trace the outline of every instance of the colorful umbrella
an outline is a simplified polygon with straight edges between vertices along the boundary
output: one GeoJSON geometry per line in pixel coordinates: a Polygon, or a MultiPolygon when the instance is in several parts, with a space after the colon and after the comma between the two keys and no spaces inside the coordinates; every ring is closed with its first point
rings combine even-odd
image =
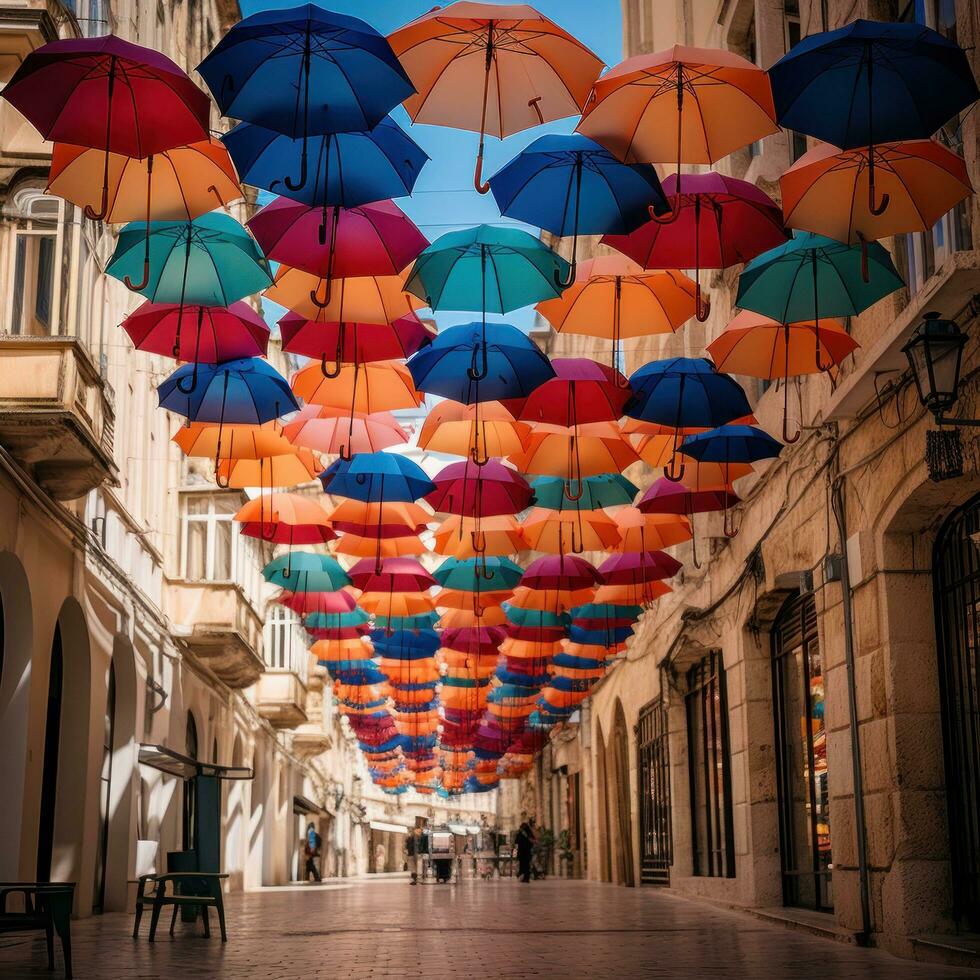
{"type": "Polygon", "coordinates": [[[757,255],[786,241],[787,237],[779,205],[754,184],[715,173],[689,175],[685,177],[683,193],[678,193],[678,178],[673,174],[664,181],[664,189],[673,207],[669,223],[664,223],[654,218],[629,235],[606,235],[601,242],[618,250],[648,269],[693,268],[696,285],[696,317],[701,322],[707,321],[709,306],[701,301],[700,269],[723,269],[749,260],[757,255]]]}
{"type": "Polygon", "coordinates": [[[251,424],[215,424],[207,422],[189,422],[179,428],[171,440],[188,456],[214,459],[216,471],[220,463],[234,459],[255,459],[285,454],[294,450],[278,421],[271,421],[261,425],[251,424]]]}
{"type": "Polygon", "coordinates": [[[352,566],[348,574],[353,585],[365,592],[418,593],[425,591],[437,584],[435,579],[417,560],[410,558],[393,558],[384,560],[378,568],[373,562],[363,559],[352,566]]]}
{"type": "Polygon", "coordinates": [[[613,549],[620,540],[614,520],[603,511],[557,511],[536,506],[521,522],[521,532],[528,547],[534,550],[556,554],[579,554],[585,551],[601,551],[613,549]]]}
{"type": "Polygon", "coordinates": [[[549,590],[553,589],[576,590],[588,589],[599,583],[601,579],[594,567],[584,559],[573,555],[544,556],[531,563],[524,572],[520,585],[532,590],[549,590]]]}
{"type": "Polygon", "coordinates": [[[580,135],[549,134],[538,138],[489,180],[490,186],[501,213],[564,237],[570,234],[573,238],[568,286],[574,280],[576,269],[578,235],[629,234],[646,221],[651,209],[656,214],[667,213],[669,207],[655,169],[647,164],[624,164],[596,142],[580,135]]]}
{"type": "Polygon", "coordinates": [[[432,492],[436,487],[419,465],[406,456],[393,453],[376,452],[356,455],[350,460],[341,458],[335,461],[322,473],[320,478],[325,492],[369,503],[396,501],[412,502],[432,492]]]}
{"type": "Polygon", "coordinates": [[[434,489],[425,500],[435,511],[467,517],[490,517],[517,513],[527,508],[531,500],[531,490],[521,474],[498,460],[492,460],[480,467],[471,460],[446,465],[434,479],[434,489]]]}
{"type": "Polygon", "coordinates": [[[522,422],[518,422],[508,410],[497,401],[477,402],[470,405],[461,404],[447,399],[435,405],[427,415],[418,436],[419,449],[461,456],[469,456],[479,465],[493,457],[501,457],[522,451],[531,428],[522,422]]]}
{"type": "Polygon", "coordinates": [[[540,423],[575,428],[582,424],[615,421],[622,417],[624,406],[632,394],[625,378],[615,370],[588,358],[555,358],[551,362],[555,377],[543,382],[528,395],[518,417],[533,426],[540,423]]]}
{"type": "Polygon", "coordinates": [[[352,453],[373,453],[390,447],[407,443],[409,435],[389,412],[366,414],[356,413],[350,418],[346,410],[315,405],[303,406],[298,414],[283,427],[284,435],[293,445],[308,448],[322,453],[339,455],[348,450],[352,453]]]}
{"type": "Polygon", "coordinates": [[[340,500],[330,513],[331,524],[336,530],[365,535],[372,529],[382,535],[386,533],[397,535],[418,533],[425,529],[431,517],[428,511],[414,502],[387,500],[369,502],[348,498],[340,500]]]}
{"type": "Polygon", "coordinates": [[[329,291],[329,298],[321,299],[321,293],[327,295],[329,283],[325,279],[285,266],[280,266],[275,275],[275,282],[264,294],[270,301],[280,304],[303,318],[321,323],[345,323],[354,322],[386,325],[414,315],[414,311],[425,304],[404,291],[404,283],[401,276],[367,276],[340,279],[329,291]]]}
{"type": "Polygon", "coordinates": [[[291,448],[289,452],[272,456],[261,456],[255,459],[223,459],[216,466],[215,480],[220,488],[257,488],[261,491],[293,487],[313,481],[319,468],[318,460],[310,450],[291,448]]]}
{"type": "Polygon", "coordinates": [[[586,477],[621,471],[639,459],[617,425],[611,423],[593,423],[574,430],[570,428],[553,431],[533,431],[524,452],[511,458],[515,466],[524,473],[562,477],[568,483],[564,493],[574,502],[582,492],[582,480],[586,477]]]}
{"type": "Polygon", "coordinates": [[[2,97],[23,113],[47,141],[103,150],[102,201],[98,211],[86,206],[85,214],[90,220],[103,221],[108,211],[110,156],[117,154],[142,160],[161,151],[209,139],[210,100],[173,61],[154,50],[111,36],[57,40],[30,52],[4,87],[2,97]]]}
{"type": "Polygon", "coordinates": [[[495,592],[512,590],[520,580],[524,570],[506,557],[494,556],[487,556],[481,562],[475,558],[462,559],[448,558],[434,571],[433,577],[444,589],[469,592],[495,592]]]}
{"type": "Polygon", "coordinates": [[[351,584],[351,578],[334,558],[326,555],[307,552],[291,552],[272,560],[263,569],[263,576],[267,582],[291,592],[334,593],[351,584]]]}
{"type": "MultiPolygon", "coordinates": [[[[575,508],[586,511],[631,504],[640,491],[632,483],[619,473],[604,473],[583,478],[581,482],[581,495],[574,502],[575,508]]],[[[531,480],[531,487],[537,506],[555,510],[568,508],[571,504],[566,493],[567,485],[563,478],[544,476],[531,480]]]]}
{"type": "Polygon", "coordinates": [[[859,19],[838,30],[813,34],[803,39],[769,70],[777,116],[782,126],[812,135],[844,150],[865,146],[868,150],[868,210],[877,217],[888,207],[887,195],[876,201],[876,145],[904,140],[927,138],[980,97],[967,57],[955,42],[919,23],[882,23],[859,19]],[[828,111],[833,107],[846,107],[847,111],[828,111]]]}
{"type": "Polygon", "coordinates": [[[482,194],[490,189],[481,181],[485,134],[505,137],[545,122],[577,114],[583,110],[591,85],[604,66],[591,51],[549,19],[527,5],[501,5],[465,0],[432,10],[393,33],[388,39],[417,92],[404,101],[413,122],[456,127],[480,133],[474,184],[482,194]]]}
{"type": "Polygon", "coordinates": [[[514,516],[504,515],[482,518],[479,523],[473,518],[450,515],[435,529],[433,551],[438,554],[459,559],[474,558],[479,555],[502,556],[515,554],[525,547],[520,531],[520,526],[514,516]],[[474,547],[474,542],[482,547],[479,551],[474,547]]]}
{"type": "Polygon", "coordinates": [[[242,524],[241,534],[288,546],[325,543],[337,537],[330,526],[326,512],[315,498],[296,493],[272,493],[257,499],[249,500],[235,515],[234,520],[242,524]]]}
{"type": "Polygon", "coordinates": [[[614,519],[620,538],[615,550],[626,552],[635,552],[658,551],[684,542],[691,539],[692,535],[690,524],[685,516],[677,514],[668,514],[644,513],[634,507],[624,507],[616,512],[614,519]]]}

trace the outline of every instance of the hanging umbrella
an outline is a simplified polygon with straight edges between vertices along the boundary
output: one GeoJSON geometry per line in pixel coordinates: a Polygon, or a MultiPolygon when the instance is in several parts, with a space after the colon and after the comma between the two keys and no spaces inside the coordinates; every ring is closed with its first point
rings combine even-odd
{"type": "Polygon", "coordinates": [[[406,268],[429,243],[415,225],[393,201],[385,200],[352,208],[332,207],[329,224],[329,235],[324,234],[322,210],[284,197],[278,197],[255,214],[247,224],[269,259],[324,278],[329,282],[333,279],[369,275],[396,275],[406,268]]]}
{"type": "Polygon", "coordinates": [[[432,492],[436,487],[419,465],[406,456],[391,453],[378,452],[366,454],[356,454],[352,460],[337,459],[320,476],[324,492],[370,503],[385,501],[414,501],[432,492]]]}
{"type": "Polygon", "coordinates": [[[426,528],[431,516],[427,510],[413,502],[384,499],[379,501],[365,501],[344,497],[330,512],[330,521],[335,530],[365,535],[373,530],[382,537],[386,534],[399,535],[421,533],[426,528]]]}
{"type": "Polygon", "coordinates": [[[549,134],[538,138],[489,180],[490,186],[501,214],[523,221],[563,237],[571,235],[573,239],[568,286],[575,278],[578,235],[629,234],[646,221],[651,209],[658,214],[668,213],[669,207],[655,169],[647,164],[624,164],[596,142],[580,135],[549,134]]]}
{"type": "Polygon", "coordinates": [[[403,316],[391,323],[325,322],[310,320],[294,313],[287,313],[278,322],[284,351],[320,360],[324,377],[337,377],[343,363],[357,363],[406,358],[431,341],[436,332],[412,313],[403,316]],[[327,361],[333,362],[333,367],[328,370],[327,361]]]}
{"type": "Polygon", "coordinates": [[[379,571],[373,562],[363,559],[351,567],[349,576],[354,586],[365,592],[390,592],[421,593],[436,585],[436,580],[417,560],[410,558],[394,558],[384,560],[379,571]]]}
{"type": "Polygon", "coordinates": [[[616,367],[621,340],[675,332],[696,313],[696,283],[681,272],[674,270],[647,272],[635,263],[619,256],[599,256],[579,264],[576,281],[558,298],[539,303],[535,309],[559,332],[612,340],[612,365],[616,367]]]}
{"type": "Polygon", "coordinates": [[[320,323],[344,323],[353,322],[386,325],[414,315],[414,311],[425,306],[422,302],[405,292],[405,286],[401,276],[365,276],[338,280],[328,292],[326,280],[287,266],[280,266],[276,273],[273,285],[265,291],[264,296],[305,319],[314,320],[320,323]]]}
{"type": "Polygon", "coordinates": [[[110,157],[115,154],[142,160],[159,152],[208,139],[210,100],[173,61],[156,51],[109,35],[95,38],[75,38],[53,41],[28,54],[5,86],[1,96],[25,116],[47,141],[103,150],[102,195],[100,209],[84,208],[89,220],[104,221],[109,207],[110,157]]]}
{"type": "Polygon", "coordinates": [[[530,432],[530,427],[522,422],[518,422],[508,410],[497,401],[479,402],[467,405],[446,399],[436,404],[427,415],[418,436],[419,449],[461,456],[469,456],[478,464],[491,458],[505,456],[521,451],[530,432]]]}
{"type": "Polygon", "coordinates": [[[438,512],[473,518],[516,514],[528,507],[531,500],[531,490],[521,474],[498,460],[491,460],[484,466],[478,466],[471,460],[446,465],[434,479],[434,490],[425,498],[427,503],[438,512]]]}
{"type": "Polygon", "coordinates": [[[315,498],[296,493],[272,493],[257,499],[250,500],[235,514],[234,519],[242,525],[241,534],[292,547],[299,545],[325,543],[337,537],[330,526],[326,512],[315,498]]]}
{"type": "Polygon", "coordinates": [[[578,427],[578,432],[572,429],[532,432],[525,451],[510,458],[518,469],[526,473],[561,477],[566,483],[565,495],[574,501],[582,491],[582,478],[613,472],[620,472],[639,459],[617,425],[611,423],[594,423],[578,427]]]}
{"type": "Polygon", "coordinates": [[[570,501],[566,493],[567,483],[563,478],[545,476],[536,478],[531,481],[531,487],[537,506],[555,510],[572,508],[587,511],[630,504],[641,491],[620,473],[604,473],[584,478],[581,482],[581,495],[576,501],[570,501]]]}
{"type": "Polygon", "coordinates": [[[681,563],[664,552],[631,552],[612,555],[599,566],[598,572],[604,585],[634,585],[673,577],[682,567],[681,563]]]}
{"type": "Polygon", "coordinates": [[[227,306],[179,305],[168,303],[154,303],[147,301],[126,318],[121,325],[137,349],[186,361],[212,363],[266,355],[270,332],[265,320],[246,303],[238,301],[227,306]]]}
{"type": "Polygon", "coordinates": [[[519,418],[532,425],[543,423],[576,429],[581,424],[617,421],[622,415],[624,406],[632,394],[624,377],[613,369],[588,358],[554,358],[551,363],[555,376],[537,387],[529,394],[522,407],[519,418]]]}
{"type": "Polygon", "coordinates": [[[591,588],[601,581],[596,569],[587,561],[575,555],[544,556],[532,562],[525,570],[520,585],[532,590],[548,590],[552,589],[579,590],[591,588]]]}
{"type": "Polygon", "coordinates": [[[914,23],[882,23],[858,19],[838,30],[809,35],[769,69],[777,118],[782,126],[806,133],[845,150],[864,146],[868,149],[867,202],[871,215],[880,215],[888,206],[887,194],[878,201],[876,193],[876,147],[881,143],[928,138],[980,97],[966,54],[954,41],[923,25],[914,23]],[[847,111],[830,112],[827,107],[845,107],[847,111]]]}
{"type": "Polygon", "coordinates": [[[304,592],[325,593],[335,593],[351,584],[351,579],[338,562],[330,556],[307,552],[291,552],[272,560],[263,569],[263,577],[267,582],[294,593],[304,592]]]}
{"type": "Polygon", "coordinates": [[[468,592],[479,592],[483,590],[490,592],[509,591],[516,587],[522,576],[524,570],[506,557],[486,557],[482,563],[473,558],[465,559],[449,558],[442,562],[432,575],[444,589],[468,592]]]}
{"type": "Polygon", "coordinates": [[[973,190],[964,160],[937,141],[926,139],[875,145],[873,152],[865,148],[840,150],[829,144],[820,144],[800,158],[780,178],[782,204],[787,226],[819,233],[842,242],[861,243],[905,233],[928,231],[945,214],[972,194],[973,190]],[[874,160],[873,170],[882,199],[890,201],[890,206],[876,213],[870,206],[873,196],[870,189],[871,152],[874,160]]]}
{"type": "Polygon", "coordinates": [[[522,398],[555,375],[547,356],[519,329],[508,324],[494,323],[489,325],[472,323],[452,326],[440,332],[431,344],[414,355],[407,364],[418,390],[442,396],[464,404],[512,398],[522,398]]]}
{"type": "Polygon", "coordinates": [[[634,507],[625,507],[616,512],[614,519],[620,538],[615,550],[623,552],[635,552],[658,551],[684,542],[691,539],[692,535],[690,524],[685,516],[678,514],[670,514],[644,513],[634,507]]]}
{"type": "Polygon", "coordinates": [[[676,45],[668,50],[629,58],[597,80],[577,130],[607,147],[619,158],[628,162],[677,163],[677,190],[680,190],[680,164],[710,164],[749,144],[778,131],[769,79],[764,71],[746,59],[729,51],[676,45]]]}
{"type": "MultiPolygon", "coordinates": [[[[198,67],[224,115],[257,123],[303,141],[312,134],[370,130],[386,113],[415,90],[384,37],[365,21],[309,3],[292,8],[257,12],[234,24],[198,67]]],[[[307,178],[305,165],[296,181],[289,182],[302,186],[307,178]]]]}
{"type": "Polygon", "coordinates": [[[459,559],[474,558],[482,554],[490,556],[503,556],[515,554],[525,547],[520,531],[520,526],[514,516],[504,515],[482,518],[479,524],[472,518],[450,515],[435,529],[433,551],[438,554],[459,559]],[[482,551],[475,550],[474,542],[481,545],[482,551]]]}
{"type": "Polygon", "coordinates": [[[826,318],[819,322],[810,321],[783,323],[749,310],[739,312],[717,338],[706,347],[718,370],[731,374],[763,378],[767,380],[784,379],[783,440],[789,444],[798,440],[799,434],[791,438],[787,430],[788,414],[788,379],[795,376],[836,370],[847,356],[860,346],[850,336],[839,321],[826,318]],[[821,351],[825,352],[829,363],[821,363],[821,351]]]}
{"type": "Polygon", "coordinates": [[[262,456],[255,459],[223,459],[216,465],[215,479],[219,487],[241,489],[257,487],[261,492],[282,488],[289,488],[314,481],[319,467],[317,458],[308,450],[290,447],[290,452],[273,456],[262,456]]]}
{"type": "Polygon", "coordinates": [[[481,181],[485,134],[503,138],[545,122],[579,114],[585,105],[590,87],[604,66],[588,48],[542,14],[527,5],[500,5],[465,1],[434,9],[389,35],[391,46],[417,91],[404,102],[413,122],[449,126],[480,133],[473,185],[483,194],[490,188],[481,181]]]}
{"type": "Polygon", "coordinates": [[[666,224],[654,218],[629,235],[606,235],[601,242],[618,250],[647,269],[693,268],[696,285],[696,317],[701,322],[707,321],[709,306],[701,300],[700,269],[723,269],[749,260],[757,255],[786,241],[787,237],[779,206],[756,185],[717,173],[685,175],[682,194],[677,192],[678,178],[673,174],[664,181],[664,188],[673,208],[670,222],[666,224]]]}
{"type": "Polygon", "coordinates": [[[351,453],[373,453],[390,447],[407,443],[409,435],[389,412],[367,414],[355,413],[352,422],[346,410],[315,405],[307,405],[283,427],[284,436],[294,445],[333,455],[349,449],[351,453]]]}
{"type": "Polygon", "coordinates": [[[280,455],[292,452],[293,447],[285,436],[281,424],[275,420],[262,424],[216,424],[208,422],[189,422],[179,428],[171,440],[188,456],[213,459],[216,470],[223,461],[239,459],[255,459],[280,455]]]}
{"type": "Polygon", "coordinates": [[[413,534],[394,536],[368,535],[346,532],[341,535],[333,546],[333,553],[362,558],[374,558],[379,561],[388,558],[421,555],[428,550],[419,536],[413,534]]]}
{"type": "Polygon", "coordinates": [[[620,539],[614,520],[603,511],[556,511],[536,506],[521,522],[521,529],[525,542],[530,549],[555,554],[579,554],[585,551],[603,551],[613,549],[620,539]]]}
{"type": "Polygon", "coordinates": [[[283,591],[274,600],[281,605],[301,615],[315,613],[333,614],[350,612],[356,608],[356,602],[352,594],[342,588],[338,590],[310,591],[283,591]]]}
{"type": "Polygon", "coordinates": [[[629,380],[635,395],[626,407],[626,414],[633,418],[671,427],[674,433],[671,466],[665,473],[670,480],[680,480],[684,471],[684,463],[676,472],[672,466],[679,442],[679,430],[684,426],[712,427],[725,424],[750,413],[750,408],[740,385],[731,377],[717,372],[711,362],[703,358],[670,358],[650,362],[636,371],[629,380]]]}

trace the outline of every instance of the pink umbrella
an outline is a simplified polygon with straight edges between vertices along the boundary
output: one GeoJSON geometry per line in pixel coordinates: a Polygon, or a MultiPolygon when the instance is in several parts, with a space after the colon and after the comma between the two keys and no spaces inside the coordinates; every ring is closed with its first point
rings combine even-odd
{"type": "MultiPolygon", "coordinates": [[[[700,269],[722,269],[748,260],[785,242],[789,237],[784,228],[781,208],[767,195],[750,182],[711,172],[703,174],[684,174],[681,195],[677,194],[677,174],[671,175],[663,181],[664,192],[674,207],[667,219],[654,217],[630,235],[605,235],[601,242],[616,249],[648,269],[694,268],[697,281],[700,269]]],[[[709,306],[701,301],[701,289],[698,281],[696,297],[698,321],[707,320],[709,306]]]]}
{"type": "Polygon", "coordinates": [[[356,601],[349,591],[339,590],[334,592],[304,592],[296,593],[284,591],[277,596],[275,601],[289,609],[300,614],[317,613],[330,614],[350,612],[356,608],[356,601]]]}
{"type": "Polygon", "coordinates": [[[637,552],[612,555],[599,566],[598,571],[604,583],[612,585],[633,585],[672,577],[682,568],[681,563],[661,550],[653,552],[637,552]]]}
{"type": "Polygon", "coordinates": [[[320,206],[312,207],[281,196],[263,208],[246,223],[268,258],[326,279],[326,303],[330,300],[331,280],[335,278],[396,275],[409,265],[429,243],[416,226],[393,201],[387,200],[352,208],[330,207],[331,216],[320,206]]]}
{"type": "Polygon", "coordinates": [[[438,583],[416,559],[401,557],[385,558],[380,561],[380,572],[375,569],[379,566],[374,559],[366,558],[360,560],[351,567],[348,574],[354,586],[365,592],[391,593],[398,592],[422,592],[438,583]]]}
{"type": "Polygon", "coordinates": [[[520,581],[521,586],[536,590],[558,589],[571,591],[590,588],[600,583],[600,577],[597,571],[589,562],[575,555],[547,555],[532,562],[526,569],[520,581]]]}
{"type": "Polygon", "coordinates": [[[437,489],[423,499],[436,511],[471,518],[511,515],[526,509],[531,502],[531,489],[521,474],[497,460],[491,459],[482,467],[470,460],[448,464],[432,479],[437,489]]]}

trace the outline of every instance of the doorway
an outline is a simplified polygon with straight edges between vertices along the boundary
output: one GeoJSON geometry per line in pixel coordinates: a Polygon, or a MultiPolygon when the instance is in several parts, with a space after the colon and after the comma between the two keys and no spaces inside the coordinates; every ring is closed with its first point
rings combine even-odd
{"type": "Polygon", "coordinates": [[[639,785],[641,868],[641,884],[667,886],[670,882],[670,866],[672,862],[670,773],[667,714],[667,708],[659,697],[640,709],[637,728],[639,785]]]}
{"type": "Polygon", "coordinates": [[[111,783],[115,724],[116,686],[114,661],[110,660],[109,668],[101,766],[99,778],[99,833],[95,869],[95,888],[93,906],[93,914],[100,914],[104,911],[105,901],[111,807],[111,783]]]}
{"type": "Polygon", "coordinates": [[[63,690],[64,668],[61,629],[60,623],[56,625],[52,645],[46,711],[40,809],[38,825],[38,843],[36,872],[38,881],[49,881],[51,876],[54,842],[63,690]]]}

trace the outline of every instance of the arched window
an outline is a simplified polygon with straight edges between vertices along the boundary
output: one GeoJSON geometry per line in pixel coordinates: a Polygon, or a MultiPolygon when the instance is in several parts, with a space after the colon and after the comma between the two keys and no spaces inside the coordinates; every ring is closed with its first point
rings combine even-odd
{"type": "Polygon", "coordinates": [[[12,193],[4,209],[4,216],[13,220],[15,227],[13,241],[13,277],[10,285],[7,328],[10,334],[27,336],[45,336],[58,332],[55,311],[57,270],[60,264],[62,219],[64,206],[62,200],[43,195],[43,187],[24,183],[12,193]]]}

